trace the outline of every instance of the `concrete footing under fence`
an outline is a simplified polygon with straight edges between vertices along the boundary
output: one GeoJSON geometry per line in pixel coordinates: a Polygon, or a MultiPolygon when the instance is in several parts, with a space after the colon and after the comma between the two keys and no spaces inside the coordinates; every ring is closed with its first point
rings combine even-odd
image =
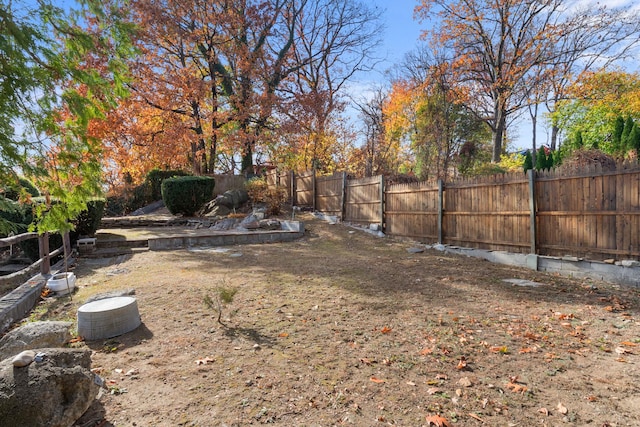
{"type": "MultiPolygon", "coordinates": [[[[564,276],[580,278],[587,278],[625,285],[640,287],[640,262],[633,260],[626,260],[613,263],[598,261],[592,261],[570,256],[562,257],[553,257],[534,254],[524,254],[469,248],[439,244],[433,244],[425,247],[447,252],[483,259],[496,263],[532,269],[532,270],[559,274],[564,276]]],[[[315,212],[314,217],[327,221],[334,222],[340,221],[337,217],[315,212]]],[[[371,229],[375,227],[362,228],[356,226],[355,228],[382,237],[386,236],[381,232],[371,229]]]]}
{"type": "Polygon", "coordinates": [[[592,261],[569,256],[565,257],[558,257],[542,256],[534,254],[521,254],[498,251],[494,251],[436,244],[428,247],[446,252],[485,259],[491,262],[527,268],[538,271],[560,274],[564,276],[580,278],[587,278],[620,284],[640,287],[640,262],[631,260],[612,263],[608,263],[600,261],[592,261]]]}

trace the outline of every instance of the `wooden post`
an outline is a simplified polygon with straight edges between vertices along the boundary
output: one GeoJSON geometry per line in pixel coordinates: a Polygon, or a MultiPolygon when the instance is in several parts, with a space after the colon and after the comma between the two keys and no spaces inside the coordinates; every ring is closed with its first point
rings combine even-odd
{"type": "Polygon", "coordinates": [[[290,171],[290,189],[291,195],[290,193],[291,198],[291,202],[292,208],[297,205],[296,204],[296,190],[295,179],[295,175],[294,170],[290,171]]]}
{"type": "Polygon", "coordinates": [[[316,169],[315,166],[312,170],[312,209],[314,213],[316,210],[316,169]]]}
{"type": "Polygon", "coordinates": [[[537,254],[537,246],[536,242],[537,238],[536,219],[536,212],[535,189],[535,173],[533,169],[529,169],[527,172],[529,183],[529,196],[530,218],[530,254],[537,254]]]}
{"type": "Polygon", "coordinates": [[[380,223],[381,229],[384,233],[385,230],[384,215],[384,207],[385,185],[384,175],[380,175],[380,223]]]}
{"type": "Polygon", "coordinates": [[[49,244],[49,234],[50,233],[46,232],[42,235],[38,235],[39,247],[39,251],[40,259],[42,260],[40,268],[42,276],[48,275],[50,272],[50,267],[49,244]]]}
{"type": "Polygon", "coordinates": [[[62,237],[63,239],[64,254],[65,258],[71,255],[71,247],[70,236],[69,231],[65,231],[62,237]]]}
{"type": "Polygon", "coordinates": [[[346,188],[347,174],[346,172],[342,172],[342,176],[341,205],[341,213],[340,217],[342,222],[344,222],[346,214],[346,188]]]}
{"type": "Polygon", "coordinates": [[[438,213],[437,221],[438,243],[443,245],[443,203],[444,183],[442,179],[438,179],[438,201],[437,205],[438,213]]]}

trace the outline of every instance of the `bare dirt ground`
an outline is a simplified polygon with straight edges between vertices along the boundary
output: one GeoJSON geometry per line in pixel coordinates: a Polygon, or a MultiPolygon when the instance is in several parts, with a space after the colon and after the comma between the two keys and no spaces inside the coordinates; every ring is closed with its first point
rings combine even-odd
{"type": "Polygon", "coordinates": [[[340,225],[333,225],[305,216],[306,237],[291,243],[231,247],[145,253],[105,260],[81,259],[75,271],[80,289],[72,299],[46,300],[31,317],[49,319],[74,319],[77,308],[92,294],[131,288],[135,289],[143,325],[135,331],[107,341],[76,343],[93,349],[93,366],[107,382],[108,389],[76,426],[236,426],[269,424],[285,426],[430,426],[640,426],[640,359],[639,290],[597,282],[569,279],[438,252],[410,253],[415,244],[375,236],[340,225]],[[217,322],[217,313],[205,304],[205,295],[214,298],[218,287],[238,289],[232,302],[222,309],[222,324],[217,322]],[[516,286],[502,280],[514,278],[532,280],[544,285],[536,287],[516,286]]]}

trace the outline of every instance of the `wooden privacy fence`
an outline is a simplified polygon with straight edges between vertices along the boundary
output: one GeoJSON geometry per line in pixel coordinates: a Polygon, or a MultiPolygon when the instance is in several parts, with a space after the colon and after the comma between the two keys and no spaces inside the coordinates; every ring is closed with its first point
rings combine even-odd
{"type": "Polygon", "coordinates": [[[310,207],[321,212],[338,216],[344,221],[368,224],[381,224],[386,234],[428,242],[437,242],[466,247],[555,256],[569,255],[594,259],[640,259],[640,167],[636,164],[620,164],[615,171],[603,171],[599,166],[583,168],[579,173],[543,172],[516,173],[469,179],[456,180],[445,184],[440,181],[385,185],[383,176],[350,180],[344,172],[325,177],[316,176],[313,171],[293,176],[290,194],[294,205],[310,207]]]}

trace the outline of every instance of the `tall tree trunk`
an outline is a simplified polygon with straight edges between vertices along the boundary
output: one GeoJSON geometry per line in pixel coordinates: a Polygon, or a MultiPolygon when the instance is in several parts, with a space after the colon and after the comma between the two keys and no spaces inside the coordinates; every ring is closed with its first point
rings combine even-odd
{"type": "Polygon", "coordinates": [[[496,163],[500,162],[503,149],[503,138],[505,133],[506,123],[506,115],[503,110],[498,110],[496,117],[496,125],[493,134],[493,141],[492,162],[496,163]]]}
{"type": "Polygon", "coordinates": [[[550,149],[553,151],[555,151],[557,147],[557,141],[559,132],[559,128],[556,124],[552,124],[551,128],[550,149]]]}
{"type": "Polygon", "coordinates": [[[536,159],[535,159],[537,152],[537,124],[538,104],[536,103],[533,107],[533,109],[529,108],[532,124],[532,164],[535,165],[536,159]]]}
{"type": "Polygon", "coordinates": [[[196,176],[206,172],[205,170],[207,163],[206,158],[207,154],[205,148],[205,142],[199,106],[198,101],[191,101],[194,123],[193,129],[197,136],[197,144],[194,153],[194,144],[192,144],[192,153],[194,157],[193,163],[194,167],[193,172],[196,176]]]}

